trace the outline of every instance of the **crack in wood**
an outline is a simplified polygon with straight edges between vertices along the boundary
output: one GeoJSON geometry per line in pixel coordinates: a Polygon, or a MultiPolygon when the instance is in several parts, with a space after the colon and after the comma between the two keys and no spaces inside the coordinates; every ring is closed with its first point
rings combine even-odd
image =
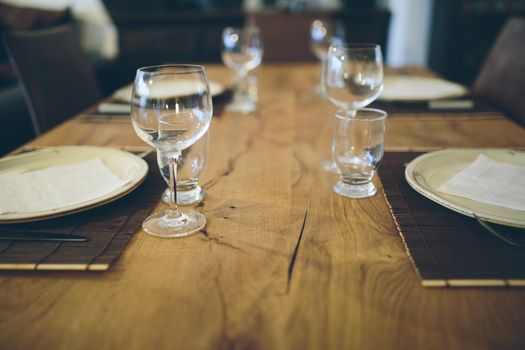
{"type": "MultiPolygon", "coordinates": [[[[218,292],[221,310],[221,319],[222,317],[221,328],[222,337],[220,340],[221,345],[224,345],[225,345],[227,349],[235,349],[235,345],[234,341],[230,336],[228,331],[228,327],[227,325],[229,317],[228,316],[227,307],[224,294],[220,284],[217,275],[214,279],[215,285],[218,292]]],[[[220,261],[218,265],[220,267],[220,261]]],[[[225,346],[221,346],[222,349],[225,346]]]]}
{"type": "Polygon", "coordinates": [[[203,230],[197,231],[205,237],[208,241],[217,243],[219,245],[227,247],[244,253],[248,253],[246,251],[230,243],[226,242],[223,241],[216,237],[210,236],[210,234],[205,229],[201,229],[203,230]]]}
{"type": "Polygon", "coordinates": [[[235,164],[238,159],[247,152],[248,152],[251,147],[253,143],[253,141],[249,141],[244,149],[236,155],[228,160],[228,167],[224,171],[220,173],[214,178],[209,181],[205,184],[203,186],[204,189],[207,190],[216,185],[221,179],[221,178],[226,177],[232,173],[235,167],[235,164]]]}
{"type": "Polygon", "coordinates": [[[295,263],[299,250],[302,240],[303,234],[307,220],[308,210],[305,211],[304,219],[302,225],[294,251],[290,260],[288,270],[287,287],[286,291],[288,295],[289,292],[295,263]]]}
{"type": "Polygon", "coordinates": [[[235,168],[235,164],[239,158],[248,152],[252,147],[254,143],[255,135],[261,132],[264,126],[261,124],[249,137],[245,145],[245,148],[243,149],[233,157],[228,160],[228,165],[226,169],[215,177],[202,186],[203,189],[208,190],[212,187],[216,185],[222,178],[227,176],[231,174],[235,168]]]}

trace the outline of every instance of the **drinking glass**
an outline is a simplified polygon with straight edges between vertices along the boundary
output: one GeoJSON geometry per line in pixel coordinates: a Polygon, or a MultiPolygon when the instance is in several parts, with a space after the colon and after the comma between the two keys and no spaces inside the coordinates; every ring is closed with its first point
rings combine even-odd
{"type": "Polygon", "coordinates": [[[132,123],[135,131],[140,138],[153,147],[167,159],[169,176],[168,181],[170,192],[170,209],[152,214],[143,223],[143,230],[152,235],[162,237],[179,237],[186,236],[204,227],[206,223],[206,217],[194,210],[188,209],[180,210],[177,205],[177,161],[182,151],[198,141],[208,130],[212,115],[212,103],[207,76],[204,67],[195,65],[166,65],[140,68],[137,71],[133,87],[131,111],[132,123]]]}
{"type": "MultiPolygon", "coordinates": [[[[380,46],[376,44],[365,44],[357,43],[355,44],[333,44],[328,49],[325,63],[323,67],[323,88],[330,101],[337,106],[343,109],[351,116],[355,114],[357,110],[366,106],[376,99],[381,92],[383,85],[383,71],[382,56],[380,46]]],[[[323,169],[327,171],[338,172],[332,160],[324,160],[322,164],[323,169]]]]}
{"type": "Polygon", "coordinates": [[[384,153],[385,121],[387,114],[381,110],[364,108],[352,114],[345,110],[337,110],[336,115],[336,126],[332,148],[333,159],[339,171],[340,179],[333,188],[334,192],[342,196],[353,198],[364,198],[372,196],[377,192],[376,188],[371,181],[373,176],[379,165],[384,153]]]}
{"type": "Polygon", "coordinates": [[[319,82],[315,87],[315,91],[322,97],[326,97],[322,87],[322,83],[323,66],[326,59],[328,49],[331,44],[343,44],[345,41],[345,34],[343,25],[339,21],[321,20],[317,19],[312,22],[310,28],[310,48],[313,54],[317,57],[320,62],[320,78],[319,82]]]}
{"type": "Polygon", "coordinates": [[[261,64],[263,52],[262,36],[258,27],[253,26],[249,26],[244,28],[235,28],[229,27],[224,29],[222,36],[223,45],[222,58],[226,66],[235,72],[236,78],[236,86],[232,102],[226,107],[228,111],[239,112],[246,114],[255,111],[256,107],[255,102],[250,99],[249,85],[247,79],[249,72],[257,67],[261,64]]]}
{"type": "MultiPolygon", "coordinates": [[[[177,161],[177,205],[187,205],[198,204],[204,197],[204,191],[199,185],[199,180],[203,172],[207,162],[208,154],[209,131],[195,143],[182,151],[180,156],[177,161]]],[[[160,151],[157,154],[157,160],[163,177],[168,183],[169,179],[169,159],[164,152],[160,151]]],[[[165,203],[170,204],[170,193],[168,188],[162,193],[162,199],[165,203]]]]}

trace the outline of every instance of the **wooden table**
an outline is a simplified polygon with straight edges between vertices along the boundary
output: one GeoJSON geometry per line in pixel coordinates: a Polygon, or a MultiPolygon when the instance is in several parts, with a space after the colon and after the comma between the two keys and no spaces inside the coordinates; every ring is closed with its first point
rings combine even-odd
{"type": "MultiPolygon", "coordinates": [[[[435,289],[422,287],[405,251],[377,179],[378,195],[367,200],[351,200],[335,195],[331,189],[338,177],[320,170],[321,160],[329,155],[329,143],[335,107],[316,96],[313,90],[318,74],[316,65],[265,65],[260,72],[260,108],[254,116],[242,116],[224,113],[212,122],[209,164],[202,180],[208,196],[202,209],[208,219],[206,234],[199,233],[184,239],[163,240],[138,232],[115,267],[105,273],[67,272],[0,272],[0,349],[395,349],[525,349],[525,290],[502,288],[435,289]]],[[[387,150],[435,149],[445,147],[525,147],[525,130],[497,113],[447,115],[429,115],[391,115],[387,123],[387,150]]],[[[122,147],[143,146],[128,123],[92,124],[75,119],[64,123],[31,143],[35,146],[82,144],[122,147]]],[[[221,67],[209,67],[210,78],[221,81],[230,80],[230,73],[221,67]]]]}

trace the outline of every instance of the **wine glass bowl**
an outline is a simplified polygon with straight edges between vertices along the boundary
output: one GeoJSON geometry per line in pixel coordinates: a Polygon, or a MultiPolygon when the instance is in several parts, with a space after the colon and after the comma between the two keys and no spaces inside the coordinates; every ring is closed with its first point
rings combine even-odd
{"type": "Polygon", "coordinates": [[[316,92],[323,97],[325,97],[321,84],[323,71],[323,66],[326,59],[328,48],[333,44],[342,44],[345,40],[345,34],[343,25],[337,21],[315,19],[310,26],[310,49],[312,52],[320,62],[320,70],[321,78],[315,88],[316,92]]]}
{"type": "Polygon", "coordinates": [[[155,148],[167,160],[169,177],[168,182],[170,190],[170,209],[153,214],[144,221],[143,228],[149,234],[161,237],[180,237],[188,235],[204,227],[206,220],[204,216],[194,210],[182,210],[178,208],[176,198],[176,185],[177,161],[182,151],[199,140],[207,132],[212,116],[212,103],[207,76],[205,70],[202,66],[190,65],[166,65],[140,68],[137,72],[134,83],[132,95],[131,116],[133,128],[141,139],[155,148]]]}
{"type": "Polygon", "coordinates": [[[191,65],[165,65],[140,68],[137,72],[133,88],[131,110],[132,124],[138,136],[149,145],[166,150],[173,149],[182,150],[195,142],[206,132],[211,119],[212,105],[210,92],[207,77],[203,67],[191,65]]]}
{"type": "Polygon", "coordinates": [[[383,85],[383,66],[380,46],[375,44],[352,44],[344,45],[336,44],[329,47],[324,67],[323,82],[324,91],[333,104],[348,111],[353,111],[365,107],[373,101],[380,95],[383,85]]]}
{"type": "Polygon", "coordinates": [[[262,60],[262,56],[263,52],[259,29],[257,27],[235,28],[229,27],[223,30],[223,48],[222,57],[225,64],[228,68],[236,71],[240,71],[245,74],[249,71],[259,66],[262,60]]]}
{"type": "Polygon", "coordinates": [[[227,110],[246,114],[254,111],[256,107],[250,96],[249,85],[247,79],[249,72],[259,66],[262,62],[263,50],[262,36],[258,27],[253,26],[249,26],[244,28],[236,28],[228,27],[224,29],[222,36],[223,49],[222,54],[222,59],[225,65],[233,71],[236,77],[236,86],[233,98],[233,102],[227,106],[227,110]]]}

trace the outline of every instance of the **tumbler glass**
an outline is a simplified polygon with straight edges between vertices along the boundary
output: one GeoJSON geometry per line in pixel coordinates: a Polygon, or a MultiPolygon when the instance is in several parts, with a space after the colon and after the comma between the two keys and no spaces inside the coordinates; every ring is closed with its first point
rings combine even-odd
{"type": "Polygon", "coordinates": [[[336,129],[334,135],[332,149],[333,159],[339,171],[340,179],[333,188],[334,192],[342,196],[353,198],[364,198],[373,196],[377,190],[371,181],[383,156],[384,150],[385,128],[385,121],[387,114],[383,110],[365,108],[355,111],[340,110],[336,111],[336,129]]]}
{"type": "MultiPolygon", "coordinates": [[[[182,151],[177,161],[177,199],[177,205],[197,205],[204,197],[204,191],[199,185],[199,180],[203,173],[208,159],[208,153],[209,131],[194,144],[182,151]]],[[[164,156],[163,152],[157,152],[157,159],[161,173],[167,182],[169,178],[169,161],[168,157],[164,156]]],[[[169,205],[170,199],[169,188],[162,193],[162,200],[169,205]]]]}

